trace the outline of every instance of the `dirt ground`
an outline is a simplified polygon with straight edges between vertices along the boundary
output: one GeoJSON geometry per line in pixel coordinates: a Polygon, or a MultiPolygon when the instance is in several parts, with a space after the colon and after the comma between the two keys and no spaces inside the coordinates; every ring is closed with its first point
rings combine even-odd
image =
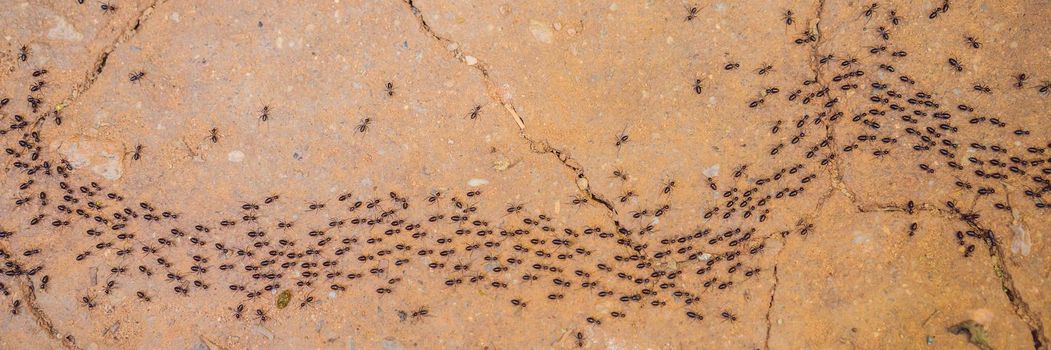
{"type": "Polygon", "coordinates": [[[4,146],[0,188],[0,349],[704,349],[1048,349],[1051,302],[1050,205],[1043,196],[1051,190],[1051,8],[1046,1],[445,1],[439,0],[331,1],[0,1],[0,142],[4,146]]]}

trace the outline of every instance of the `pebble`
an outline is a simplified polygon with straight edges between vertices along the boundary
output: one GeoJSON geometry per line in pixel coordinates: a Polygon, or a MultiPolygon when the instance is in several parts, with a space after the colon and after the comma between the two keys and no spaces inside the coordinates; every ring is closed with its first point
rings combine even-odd
{"type": "Polygon", "coordinates": [[[80,41],[83,39],[83,35],[74,28],[64,17],[58,16],[54,16],[56,23],[48,32],[48,38],[71,41],[80,41]]]}
{"type": "Polygon", "coordinates": [[[720,171],[720,164],[714,164],[714,165],[707,167],[703,172],[704,175],[708,177],[714,177],[718,175],[720,171]]]}
{"type": "Polygon", "coordinates": [[[529,29],[532,34],[536,40],[540,42],[549,44],[553,42],[553,33],[549,24],[540,21],[534,20],[530,21],[529,29]]]}
{"type": "Polygon", "coordinates": [[[398,341],[392,338],[385,338],[381,343],[382,349],[387,350],[403,350],[404,346],[398,341]]]}
{"type": "Polygon", "coordinates": [[[55,149],[67,159],[74,168],[88,168],[96,174],[108,180],[118,180],[122,175],[123,171],[121,154],[123,153],[116,144],[104,142],[86,138],[76,138],[72,140],[60,141],[52,145],[52,149],[55,149]]]}
{"type": "Polygon", "coordinates": [[[467,55],[464,59],[466,64],[470,65],[468,66],[473,66],[477,64],[478,62],[477,58],[467,55]]]}
{"type": "Polygon", "coordinates": [[[231,162],[235,162],[235,163],[244,161],[245,155],[242,151],[238,150],[235,150],[228,153],[228,160],[231,162]]]}
{"type": "Polygon", "coordinates": [[[489,180],[483,179],[473,178],[475,179],[471,179],[467,182],[468,186],[475,187],[481,186],[489,184],[489,180]]]}
{"type": "Polygon", "coordinates": [[[257,325],[253,327],[252,332],[263,336],[269,339],[269,340],[273,340],[274,336],[273,332],[264,327],[257,325]]]}

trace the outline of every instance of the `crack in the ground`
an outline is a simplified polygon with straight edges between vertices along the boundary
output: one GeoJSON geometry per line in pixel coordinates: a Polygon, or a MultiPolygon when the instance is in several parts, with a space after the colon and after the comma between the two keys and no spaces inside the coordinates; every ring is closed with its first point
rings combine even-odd
{"type": "MultiPolygon", "coordinates": [[[[563,166],[571,170],[576,176],[574,180],[578,190],[589,199],[601,204],[610,214],[611,218],[615,218],[617,211],[611,202],[603,196],[592,191],[590,187],[590,182],[581,164],[570,156],[567,151],[550,146],[549,142],[536,140],[527,134],[525,122],[518,113],[513,103],[504,98],[490,74],[488,65],[484,61],[466,54],[459,43],[436,33],[426,21],[422,11],[415,5],[414,0],[402,0],[408,6],[423,32],[436,41],[444,45],[445,49],[451,52],[454,58],[462,63],[479,71],[486,86],[489,97],[499,103],[508,112],[519,128],[519,136],[529,143],[530,150],[538,154],[550,154],[555,156],[563,166]]],[[[615,225],[620,229],[620,223],[614,220],[615,225]]]]}
{"type": "Polygon", "coordinates": [[[61,123],[61,111],[70,106],[82,95],[91,89],[98,78],[104,70],[108,61],[110,55],[121,45],[134,37],[140,30],[143,24],[153,13],[156,7],[168,1],[166,0],[155,0],[152,4],[141,11],[135,18],[134,22],[125,29],[113,42],[106,46],[98,56],[92,65],[93,69],[89,71],[81,82],[75,85],[69,96],[68,96],[52,108],[50,108],[36,119],[36,125],[38,126],[48,119],[48,117],[53,117],[57,125],[61,123]]]}
{"type": "Polygon", "coordinates": [[[1015,285],[1013,276],[1007,268],[1006,255],[1002,246],[993,235],[992,230],[986,229],[975,220],[964,220],[971,228],[985,234],[987,238],[986,242],[989,247],[990,255],[994,258],[992,266],[1001,284],[1001,288],[1010,302],[1017,317],[1026,324],[1029,329],[1033,342],[1034,349],[1047,349],[1048,339],[1041,319],[1023,298],[1019,290],[1015,285]]]}
{"type": "MultiPolygon", "coordinates": [[[[35,289],[32,279],[28,275],[24,275],[19,278],[14,278],[22,298],[34,321],[41,330],[48,335],[56,339],[61,339],[61,343],[64,348],[77,350],[81,349],[76,343],[74,338],[71,334],[63,337],[61,332],[57,330],[47,313],[37,305],[35,289]]],[[[6,251],[11,249],[4,242],[0,240],[0,251],[6,251]]]]}
{"type": "Polygon", "coordinates": [[[766,330],[764,342],[764,349],[770,350],[769,340],[770,341],[772,325],[771,312],[775,301],[775,297],[779,283],[778,269],[778,265],[775,263],[773,270],[774,279],[774,283],[771,289],[769,301],[768,306],[765,317],[766,323],[766,330]]]}
{"type": "MultiPolygon", "coordinates": [[[[141,11],[135,18],[134,22],[130,25],[111,43],[104,48],[92,65],[93,69],[89,71],[81,82],[75,85],[71,93],[59,103],[36,118],[35,127],[41,126],[49,117],[53,117],[56,124],[61,124],[61,110],[71,105],[83,94],[92,88],[98,78],[104,70],[109,57],[115,49],[135,36],[140,30],[144,22],[150,17],[157,6],[166,2],[168,0],[155,0],[152,4],[141,11]]],[[[62,346],[68,349],[80,349],[71,333],[63,337],[61,332],[57,330],[48,314],[37,305],[34,283],[28,275],[23,278],[16,279],[24,301],[38,327],[47,334],[56,338],[60,338],[62,346]]]]}

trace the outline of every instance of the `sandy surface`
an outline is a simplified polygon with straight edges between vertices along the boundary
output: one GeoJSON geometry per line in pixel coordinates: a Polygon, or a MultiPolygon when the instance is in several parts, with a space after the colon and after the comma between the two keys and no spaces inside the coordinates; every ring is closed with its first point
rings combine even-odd
{"type": "Polygon", "coordinates": [[[1051,85],[1051,6],[1042,1],[715,2],[607,1],[117,1],[0,2],[0,85],[3,164],[0,195],[0,349],[213,349],[272,348],[373,349],[449,348],[748,349],[1048,349],[1051,318],[1046,192],[1051,191],[1051,85]],[[971,320],[971,339],[950,329],[971,320]]]}

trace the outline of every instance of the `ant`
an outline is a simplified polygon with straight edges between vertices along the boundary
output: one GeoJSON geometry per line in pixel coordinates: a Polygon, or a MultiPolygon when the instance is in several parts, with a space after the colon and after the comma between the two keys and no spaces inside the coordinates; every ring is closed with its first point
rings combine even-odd
{"type": "Polygon", "coordinates": [[[81,298],[81,302],[90,309],[96,308],[97,304],[93,297],[86,295],[81,298]]]}
{"type": "Polygon", "coordinates": [[[21,46],[19,52],[19,57],[18,55],[19,60],[23,62],[27,61],[30,51],[28,47],[26,45],[22,45],[24,46],[21,46]]]}
{"type": "Polygon", "coordinates": [[[673,180],[669,180],[664,186],[662,190],[663,195],[664,194],[669,194],[676,185],[676,182],[673,180]]]}
{"type": "Polygon", "coordinates": [[[699,8],[695,6],[688,8],[688,14],[685,18],[685,21],[691,21],[696,18],[699,12],[699,8]]]}
{"type": "Polygon", "coordinates": [[[1020,73],[1015,77],[1016,81],[1015,86],[1016,88],[1021,89],[1024,85],[1025,81],[1029,78],[1027,74],[1023,73],[1020,73]]]}
{"type": "Polygon", "coordinates": [[[795,21],[794,17],[794,13],[791,9],[787,9],[783,12],[782,17],[786,25],[792,25],[795,21]]]}
{"type": "Polygon", "coordinates": [[[727,311],[723,311],[721,314],[722,317],[727,320],[732,322],[737,321],[737,317],[731,313],[727,311]]]}
{"type": "Polygon", "coordinates": [[[395,92],[394,90],[395,90],[392,82],[387,82],[385,87],[385,91],[389,97],[392,97],[393,96],[395,92]]]}
{"type": "Polygon", "coordinates": [[[966,36],[965,39],[966,43],[970,45],[972,48],[977,49],[981,47],[981,44],[975,37],[971,36],[966,36]]]}
{"type": "Polygon", "coordinates": [[[143,145],[139,144],[135,147],[135,149],[132,158],[132,159],[136,161],[140,160],[142,151],[144,147],[143,145]]]}
{"type": "Polygon", "coordinates": [[[219,140],[219,133],[218,128],[214,128],[210,129],[210,134],[207,138],[211,140],[213,143],[217,143],[219,140]]]}
{"type": "Polygon", "coordinates": [[[130,74],[129,75],[129,81],[135,83],[136,83],[140,80],[143,79],[146,74],[144,71],[138,71],[130,74]]]}
{"type": "Polygon", "coordinates": [[[115,12],[118,8],[114,5],[110,3],[100,2],[100,9],[105,13],[115,12]]]}
{"type": "Polygon", "coordinates": [[[864,17],[871,17],[879,6],[878,3],[873,2],[863,13],[864,17]]]}
{"type": "Polygon", "coordinates": [[[693,88],[694,92],[699,95],[703,92],[702,80],[700,79],[696,79],[694,83],[693,88]]]}
{"type": "Polygon", "coordinates": [[[615,169],[612,174],[612,177],[621,179],[623,181],[627,181],[628,177],[627,173],[622,170],[618,169],[615,169]]]}
{"type": "Polygon", "coordinates": [[[1039,84],[1038,88],[1038,92],[1043,95],[1048,95],[1049,91],[1051,91],[1051,81],[1042,81],[1040,86],[1039,84]]]}
{"type": "Polygon", "coordinates": [[[270,114],[271,109],[269,105],[264,105],[264,106],[261,110],[259,118],[260,121],[264,122],[268,121],[270,114]]]}
{"type": "Polygon", "coordinates": [[[369,128],[369,124],[371,123],[371,118],[365,118],[362,119],[360,123],[356,128],[357,132],[363,133],[367,132],[369,128]]]}
{"type": "Polygon", "coordinates": [[[625,129],[617,136],[617,140],[615,144],[619,151],[620,146],[624,145],[625,144],[629,141],[629,135],[625,132],[627,128],[626,126],[625,129]]]}
{"type": "Polygon", "coordinates": [[[473,120],[477,118],[482,107],[481,105],[476,105],[472,110],[472,111],[468,113],[469,118],[473,120]]]}
{"type": "Polygon", "coordinates": [[[773,66],[771,65],[765,64],[756,71],[760,75],[764,75],[772,71],[773,70],[773,66]]]}

